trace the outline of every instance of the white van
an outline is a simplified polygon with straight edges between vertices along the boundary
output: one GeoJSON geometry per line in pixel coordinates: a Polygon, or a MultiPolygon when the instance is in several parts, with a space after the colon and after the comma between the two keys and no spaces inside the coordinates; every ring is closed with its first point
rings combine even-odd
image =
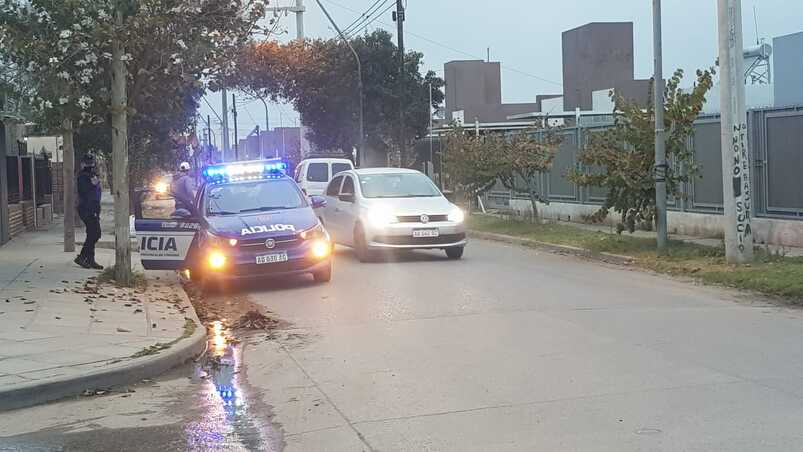
{"type": "Polygon", "coordinates": [[[295,171],[295,180],[306,194],[311,195],[323,195],[328,184],[334,175],[343,171],[354,169],[352,161],[347,159],[339,158],[310,158],[300,162],[295,171]]]}

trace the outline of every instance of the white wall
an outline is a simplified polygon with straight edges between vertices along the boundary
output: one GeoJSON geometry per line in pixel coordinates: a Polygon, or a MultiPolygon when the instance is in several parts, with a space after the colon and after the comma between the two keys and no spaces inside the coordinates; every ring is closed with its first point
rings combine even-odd
{"type": "Polygon", "coordinates": [[[61,162],[63,157],[61,152],[62,138],[61,136],[30,136],[26,138],[28,154],[39,155],[43,147],[53,162],[61,162]]]}

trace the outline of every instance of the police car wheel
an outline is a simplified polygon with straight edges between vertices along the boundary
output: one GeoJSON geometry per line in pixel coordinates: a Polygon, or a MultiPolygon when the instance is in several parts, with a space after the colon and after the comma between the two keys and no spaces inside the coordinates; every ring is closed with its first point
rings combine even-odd
{"type": "Polygon", "coordinates": [[[327,282],[331,282],[332,272],[332,268],[331,263],[326,269],[313,273],[313,277],[315,281],[320,283],[327,282]]]}

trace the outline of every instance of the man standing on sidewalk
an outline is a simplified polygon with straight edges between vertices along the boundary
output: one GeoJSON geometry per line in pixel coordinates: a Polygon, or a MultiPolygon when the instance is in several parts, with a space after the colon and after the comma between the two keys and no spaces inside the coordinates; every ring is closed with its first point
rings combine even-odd
{"type": "Polygon", "coordinates": [[[86,228],[86,237],[81,252],[73,262],[87,269],[104,269],[95,261],[95,245],[101,236],[100,215],[100,205],[102,189],[96,170],[96,161],[93,155],[88,154],[81,159],[81,170],[77,178],[78,204],[78,213],[86,228]]]}

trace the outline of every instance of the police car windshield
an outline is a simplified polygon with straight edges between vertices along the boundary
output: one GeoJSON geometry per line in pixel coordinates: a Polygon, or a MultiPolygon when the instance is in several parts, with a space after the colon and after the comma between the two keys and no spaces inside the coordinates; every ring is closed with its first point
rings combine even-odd
{"type": "Polygon", "coordinates": [[[359,177],[363,196],[367,198],[401,198],[424,197],[436,197],[442,195],[438,189],[426,175],[414,173],[389,173],[387,174],[380,174],[360,175],[359,177]]]}
{"type": "Polygon", "coordinates": [[[277,179],[275,180],[263,180],[251,182],[241,182],[209,187],[206,196],[206,213],[210,216],[239,214],[237,213],[292,209],[304,207],[306,203],[294,183],[287,179],[277,179]]]}

